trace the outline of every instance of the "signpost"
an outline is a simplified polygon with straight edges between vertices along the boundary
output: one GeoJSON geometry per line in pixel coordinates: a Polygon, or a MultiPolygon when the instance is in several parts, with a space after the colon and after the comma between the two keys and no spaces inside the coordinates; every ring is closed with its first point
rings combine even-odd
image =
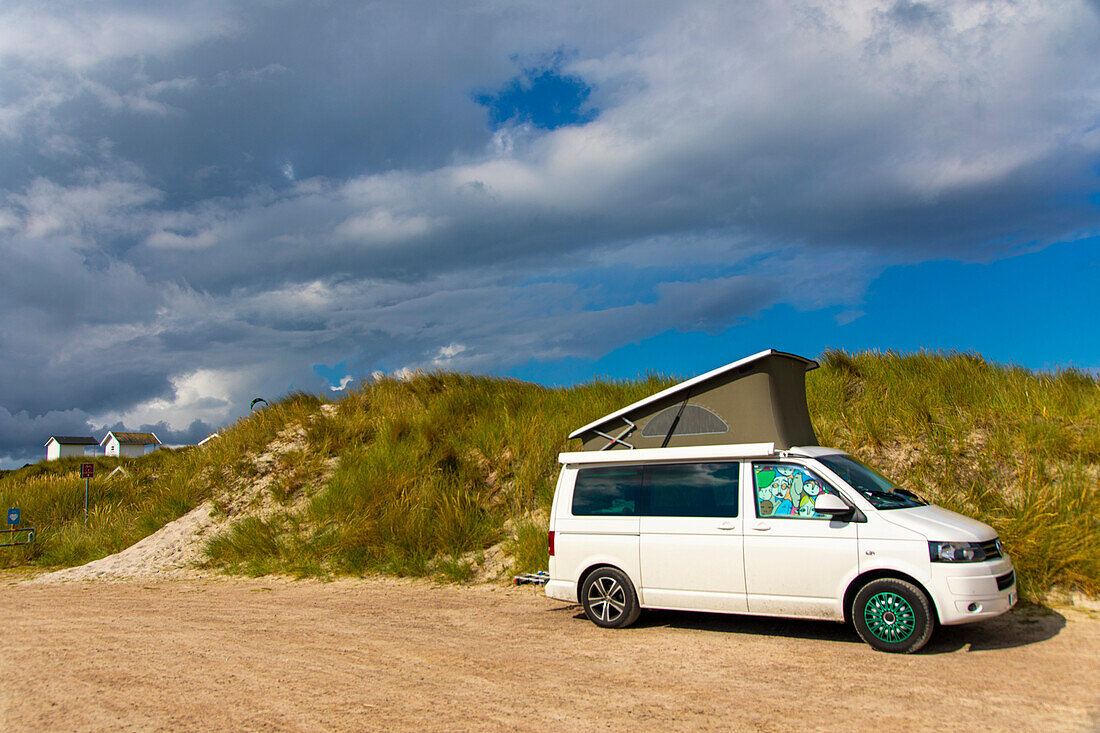
{"type": "Polygon", "coordinates": [[[84,512],[84,523],[87,524],[88,508],[88,499],[90,478],[92,478],[94,474],[94,463],[80,463],[80,476],[85,479],[84,512]]]}
{"type": "Polygon", "coordinates": [[[13,507],[8,509],[7,514],[7,519],[8,529],[0,530],[0,534],[7,535],[5,537],[14,541],[6,543],[0,544],[0,547],[11,547],[30,543],[34,541],[35,527],[23,528],[18,527],[21,520],[21,513],[19,507],[13,507]],[[27,539],[23,542],[17,542],[13,540],[22,532],[27,532],[27,539]]]}

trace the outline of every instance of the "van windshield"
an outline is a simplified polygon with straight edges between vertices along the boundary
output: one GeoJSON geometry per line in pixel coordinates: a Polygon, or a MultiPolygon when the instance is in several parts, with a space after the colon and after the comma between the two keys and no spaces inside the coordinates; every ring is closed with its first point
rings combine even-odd
{"type": "Polygon", "coordinates": [[[875,508],[883,510],[924,506],[928,503],[915,494],[898,488],[875,470],[846,455],[827,455],[816,459],[833,471],[868,500],[875,508]]]}

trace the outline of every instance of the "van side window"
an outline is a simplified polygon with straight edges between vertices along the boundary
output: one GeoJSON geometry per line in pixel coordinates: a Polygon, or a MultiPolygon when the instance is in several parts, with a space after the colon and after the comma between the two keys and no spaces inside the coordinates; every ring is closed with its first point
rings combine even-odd
{"type": "Polygon", "coordinates": [[[640,488],[642,471],[641,467],[614,467],[582,469],[578,471],[573,495],[572,512],[573,516],[601,515],[628,516],[637,516],[638,499],[640,488]]]}
{"type": "Polygon", "coordinates": [[[757,517],[774,517],[816,519],[829,519],[829,515],[819,514],[814,511],[814,503],[818,495],[822,493],[837,494],[837,492],[812,472],[804,467],[792,464],[774,463],[753,463],[753,472],[757,517]]]}
{"type": "Polygon", "coordinates": [[[677,517],[738,517],[738,483],[740,467],[739,462],[716,462],[683,464],[653,465],[646,469],[646,487],[649,502],[643,513],[648,516],[677,517]]]}

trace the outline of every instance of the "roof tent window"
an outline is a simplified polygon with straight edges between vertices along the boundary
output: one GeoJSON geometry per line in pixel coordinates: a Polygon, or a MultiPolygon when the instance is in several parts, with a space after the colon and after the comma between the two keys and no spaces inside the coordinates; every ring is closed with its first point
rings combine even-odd
{"type": "MultiPolygon", "coordinates": [[[[727,424],[716,414],[704,407],[696,405],[685,405],[676,426],[675,435],[680,436],[714,434],[726,433],[729,429],[727,424]]],[[[663,437],[668,433],[681,408],[679,404],[665,409],[654,415],[644,427],[642,431],[642,437],[663,437]]]]}

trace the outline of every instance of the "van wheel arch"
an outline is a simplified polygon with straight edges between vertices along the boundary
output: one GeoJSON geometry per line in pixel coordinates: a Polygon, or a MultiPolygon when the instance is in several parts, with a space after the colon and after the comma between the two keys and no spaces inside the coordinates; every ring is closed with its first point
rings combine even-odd
{"type": "Polygon", "coordinates": [[[848,624],[852,624],[852,606],[856,596],[862,588],[872,581],[887,578],[892,578],[905,581],[917,587],[927,598],[932,611],[932,620],[935,625],[939,624],[939,614],[932,596],[928,591],[924,584],[913,577],[903,572],[887,569],[874,569],[866,572],[856,577],[849,585],[845,593],[843,605],[844,621],[848,624]]]}
{"type": "Polygon", "coordinates": [[[641,608],[635,587],[632,581],[624,571],[613,565],[607,563],[594,566],[586,573],[578,591],[578,598],[584,610],[585,616],[597,626],[610,629],[621,629],[634,624],[641,612],[641,608]]]}
{"type": "Polygon", "coordinates": [[[600,568],[611,568],[625,573],[621,568],[609,563],[597,563],[585,569],[578,578],[577,585],[578,603],[580,600],[580,591],[589,575],[600,568]]]}

